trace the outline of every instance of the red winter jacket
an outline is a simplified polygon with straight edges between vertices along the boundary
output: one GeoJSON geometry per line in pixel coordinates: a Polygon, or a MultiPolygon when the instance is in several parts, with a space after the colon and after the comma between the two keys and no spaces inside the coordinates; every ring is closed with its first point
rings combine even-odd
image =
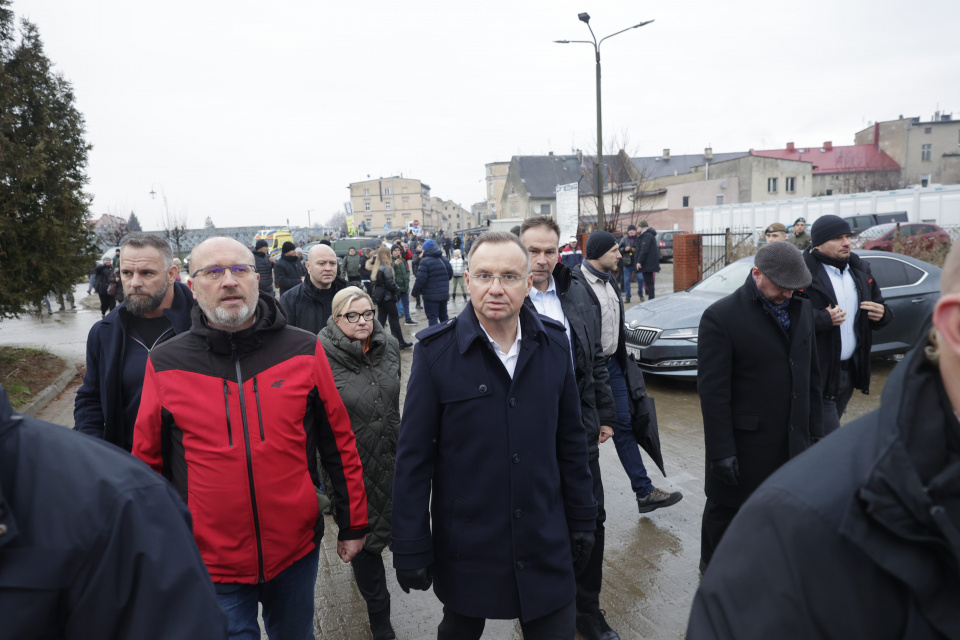
{"type": "Polygon", "coordinates": [[[139,413],[135,427],[133,454],[172,481],[194,518],[194,535],[213,582],[255,583],[271,579],[318,545],[324,528],[317,500],[317,452],[334,485],[340,539],[360,538],[367,533],[367,506],[361,466],[349,417],[339,396],[325,353],[315,335],[288,326],[273,297],[260,295],[255,325],[236,334],[211,328],[197,306],[193,311],[191,330],[155,348],[148,358],[139,413]]]}

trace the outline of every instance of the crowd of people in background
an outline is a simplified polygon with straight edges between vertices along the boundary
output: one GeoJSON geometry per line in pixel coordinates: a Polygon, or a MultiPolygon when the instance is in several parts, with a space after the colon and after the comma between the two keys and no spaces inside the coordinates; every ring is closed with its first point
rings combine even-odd
{"type": "MultiPolygon", "coordinates": [[[[565,239],[552,217],[530,217],[514,233],[396,238],[338,256],[328,241],[304,249],[286,241],[275,258],[263,239],[250,246],[217,236],[195,247],[186,284],[166,240],[136,233],[90,274],[102,315],[87,337],[87,369],[75,401],[75,430],[92,440],[32,423],[12,461],[0,449],[0,473],[29,459],[32,490],[57,496],[63,527],[41,527],[23,494],[23,478],[0,485],[0,537],[14,509],[26,553],[41,543],[63,550],[51,566],[72,595],[59,603],[31,592],[26,564],[0,564],[2,584],[24,604],[19,612],[0,602],[5,624],[16,635],[41,608],[53,636],[72,626],[104,636],[259,637],[258,605],[269,637],[313,639],[314,597],[326,513],[338,523],[336,554],[351,567],[374,640],[395,639],[383,552],[389,545],[400,589],[433,590],[444,607],[437,638],[480,638],[486,619],[518,619],[525,638],[620,639],[600,605],[606,517],[599,450],[611,438],[641,515],[678,504],[683,493],[653,485],[640,450],[663,469],[663,457],[642,375],[625,348],[624,312],[635,281],[639,300],[654,299],[660,257],[656,232],[643,220],[619,238],[605,231],[565,239]],[[403,334],[418,310],[427,322],[413,340],[403,334]],[[62,466],[63,482],[41,481],[39,471],[62,466]],[[413,348],[409,379],[403,382],[402,353],[413,348]],[[154,470],[128,464],[130,453],[154,470]],[[94,481],[94,494],[76,491],[94,481]]],[[[852,230],[845,220],[827,214],[807,232],[805,219],[769,225],[743,286],[705,310],[698,331],[698,390],[704,422],[706,502],[701,521],[700,586],[687,638],[949,638],[960,623],[952,598],[960,587],[960,421],[960,250],[948,256],[929,340],[913,349],[890,378],[880,410],[842,429],[839,422],[854,391],[869,392],[871,335],[893,318],[868,265],[851,251],[852,230]]],[[[0,434],[21,427],[0,386],[0,434]]]]}

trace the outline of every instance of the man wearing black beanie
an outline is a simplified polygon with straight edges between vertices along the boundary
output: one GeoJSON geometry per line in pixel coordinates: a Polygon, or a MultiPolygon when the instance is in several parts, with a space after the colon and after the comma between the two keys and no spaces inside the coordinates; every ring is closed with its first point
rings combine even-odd
{"type": "Polygon", "coordinates": [[[274,266],[274,273],[276,285],[280,290],[281,296],[289,290],[300,284],[307,273],[296,253],[296,246],[293,242],[287,241],[283,243],[281,250],[281,256],[274,266]]]}
{"type": "Polygon", "coordinates": [[[624,308],[616,278],[613,274],[621,257],[621,253],[614,236],[605,230],[592,233],[586,244],[586,258],[580,268],[600,311],[601,321],[601,342],[617,412],[613,438],[621,462],[629,478],[638,503],[638,509],[641,514],[672,505],[682,499],[682,492],[669,492],[654,487],[646,471],[637,440],[632,428],[629,393],[624,373],[627,363],[623,318],[624,308]]]}
{"type": "Polygon", "coordinates": [[[825,436],[840,427],[840,420],[855,388],[868,394],[870,385],[870,353],[872,345],[872,332],[889,324],[893,317],[892,311],[884,302],[879,285],[873,277],[868,264],[851,251],[852,229],[847,221],[835,215],[826,215],[817,219],[812,226],[810,250],[804,252],[804,259],[813,277],[812,283],[805,291],[813,305],[816,324],[816,340],[824,392],[823,413],[823,427],[825,436]]]}

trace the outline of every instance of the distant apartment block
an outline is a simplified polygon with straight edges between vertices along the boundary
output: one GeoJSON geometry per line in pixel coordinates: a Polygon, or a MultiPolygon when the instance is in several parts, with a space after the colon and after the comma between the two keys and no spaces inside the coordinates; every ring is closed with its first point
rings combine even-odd
{"type": "Polygon", "coordinates": [[[900,166],[900,186],[928,186],[932,184],[960,184],[960,120],[954,118],[952,114],[936,112],[930,121],[924,122],[918,117],[913,117],[877,122],[856,133],[854,140],[857,145],[874,145],[886,153],[900,166]]]}

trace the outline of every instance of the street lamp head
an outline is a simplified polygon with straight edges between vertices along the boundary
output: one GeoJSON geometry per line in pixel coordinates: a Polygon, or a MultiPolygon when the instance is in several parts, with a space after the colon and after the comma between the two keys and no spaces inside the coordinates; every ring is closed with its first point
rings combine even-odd
{"type": "Polygon", "coordinates": [[[571,41],[565,40],[556,40],[553,42],[557,43],[566,44],[570,42],[571,41]]]}
{"type": "Polygon", "coordinates": [[[631,28],[638,28],[654,22],[654,20],[650,20],[639,23],[631,28]]]}
{"type": "Polygon", "coordinates": [[[589,24],[590,18],[589,14],[585,12],[578,14],[578,18],[582,21],[588,24],[589,24]]]}
{"type": "Polygon", "coordinates": [[[152,199],[155,199],[156,192],[151,188],[151,190],[149,193],[152,199]]]}

